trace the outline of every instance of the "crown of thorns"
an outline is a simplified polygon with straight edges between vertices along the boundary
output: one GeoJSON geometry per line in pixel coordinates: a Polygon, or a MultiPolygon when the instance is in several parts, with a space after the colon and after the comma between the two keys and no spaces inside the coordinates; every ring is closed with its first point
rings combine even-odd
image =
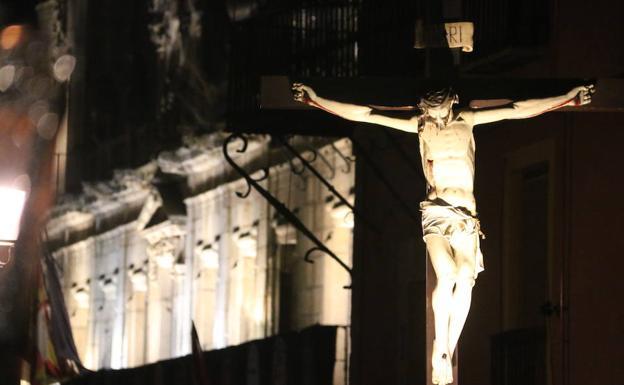
{"type": "Polygon", "coordinates": [[[419,103],[419,107],[423,109],[429,108],[433,108],[438,107],[446,103],[450,100],[454,100],[456,98],[456,94],[452,88],[449,87],[442,89],[428,92],[424,97],[422,97],[419,103]]]}

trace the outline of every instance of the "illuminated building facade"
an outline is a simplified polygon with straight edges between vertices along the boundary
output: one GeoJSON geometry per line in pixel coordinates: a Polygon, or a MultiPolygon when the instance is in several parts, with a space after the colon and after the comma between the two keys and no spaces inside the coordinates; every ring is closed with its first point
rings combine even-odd
{"type": "MultiPolygon", "coordinates": [[[[350,292],[342,287],[349,284],[349,275],[337,264],[323,255],[312,254],[313,265],[304,261],[303,256],[312,246],[254,191],[245,200],[234,194],[245,189],[244,178],[211,185],[212,180],[225,181],[228,173],[221,160],[221,146],[211,147],[209,143],[219,143],[219,134],[175,151],[161,154],[157,160],[138,169],[119,172],[113,181],[88,185],[84,194],[57,206],[47,228],[49,243],[60,245],[53,253],[58,262],[75,339],[84,364],[91,369],[132,367],[189,354],[191,320],[195,323],[204,350],[217,349],[317,324],[341,326],[339,344],[345,346],[350,317],[350,292]],[[152,181],[158,171],[183,176],[189,191],[199,191],[183,199],[185,215],[164,215],[165,203],[152,181]]],[[[291,168],[303,166],[293,159],[264,163],[270,148],[265,137],[257,137],[241,161],[250,165],[261,163],[269,168],[269,177],[262,182],[274,195],[294,208],[303,222],[323,239],[348,264],[351,258],[353,217],[309,173],[298,175],[291,168]]],[[[349,142],[345,140],[318,142],[303,140],[297,145],[317,150],[315,165],[333,184],[342,195],[353,201],[354,166],[349,142]]],[[[338,358],[337,381],[344,372],[345,356],[338,358]]]]}

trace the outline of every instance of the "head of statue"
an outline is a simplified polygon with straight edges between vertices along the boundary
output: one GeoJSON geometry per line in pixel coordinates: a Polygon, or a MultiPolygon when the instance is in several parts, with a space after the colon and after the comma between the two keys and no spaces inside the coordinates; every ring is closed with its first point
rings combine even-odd
{"type": "Polygon", "coordinates": [[[449,87],[438,90],[428,92],[419,102],[418,106],[423,112],[425,119],[432,120],[439,124],[448,122],[452,116],[452,109],[454,104],[458,103],[458,96],[452,88],[449,87]]]}

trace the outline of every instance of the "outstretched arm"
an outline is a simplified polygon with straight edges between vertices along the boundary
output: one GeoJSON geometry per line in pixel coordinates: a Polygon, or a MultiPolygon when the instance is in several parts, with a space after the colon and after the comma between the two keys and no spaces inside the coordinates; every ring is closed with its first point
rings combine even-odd
{"type": "Polygon", "coordinates": [[[473,111],[474,125],[483,124],[508,119],[520,119],[532,117],[567,106],[578,106],[587,104],[591,102],[591,96],[595,91],[594,85],[588,85],[574,88],[564,95],[549,98],[539,99],[534,99],[516,102],[507,107],[473,111]]]}
{"type": "Polygon", "coordinates": [[[294,83],[292,89],[295,100],[305,103],[341,117],[348,120],[377,124],[403,131],[410,132],[418,132],[419,117],[416,113],[411,117],[404,119],[382,115],[380,111],[374,109],[368,106],[364,106],[339,102],[319,97],[311,87],[298,83],[294,83]]]}

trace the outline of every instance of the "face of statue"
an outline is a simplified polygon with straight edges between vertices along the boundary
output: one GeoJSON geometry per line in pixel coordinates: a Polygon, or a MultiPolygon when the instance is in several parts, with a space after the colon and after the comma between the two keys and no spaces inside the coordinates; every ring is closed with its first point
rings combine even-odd
{"type": "Polygon", "coordinates": [[[426,117],[435,120],[446,120],[452,112],[452,103],[447,103],[440,106],[435,107],[431,107],[425,110],[426,117]]]}
{"type": "Polygon", "coordinates": [[[430,122],[441,128],[451,120],[452,116],[452,110],[453,106],[458,100],[457,95],[449,89],[446,89],[429,93],[423,98],[419,104],[420,107],[423,111],[425,120],[430,122]]]}

